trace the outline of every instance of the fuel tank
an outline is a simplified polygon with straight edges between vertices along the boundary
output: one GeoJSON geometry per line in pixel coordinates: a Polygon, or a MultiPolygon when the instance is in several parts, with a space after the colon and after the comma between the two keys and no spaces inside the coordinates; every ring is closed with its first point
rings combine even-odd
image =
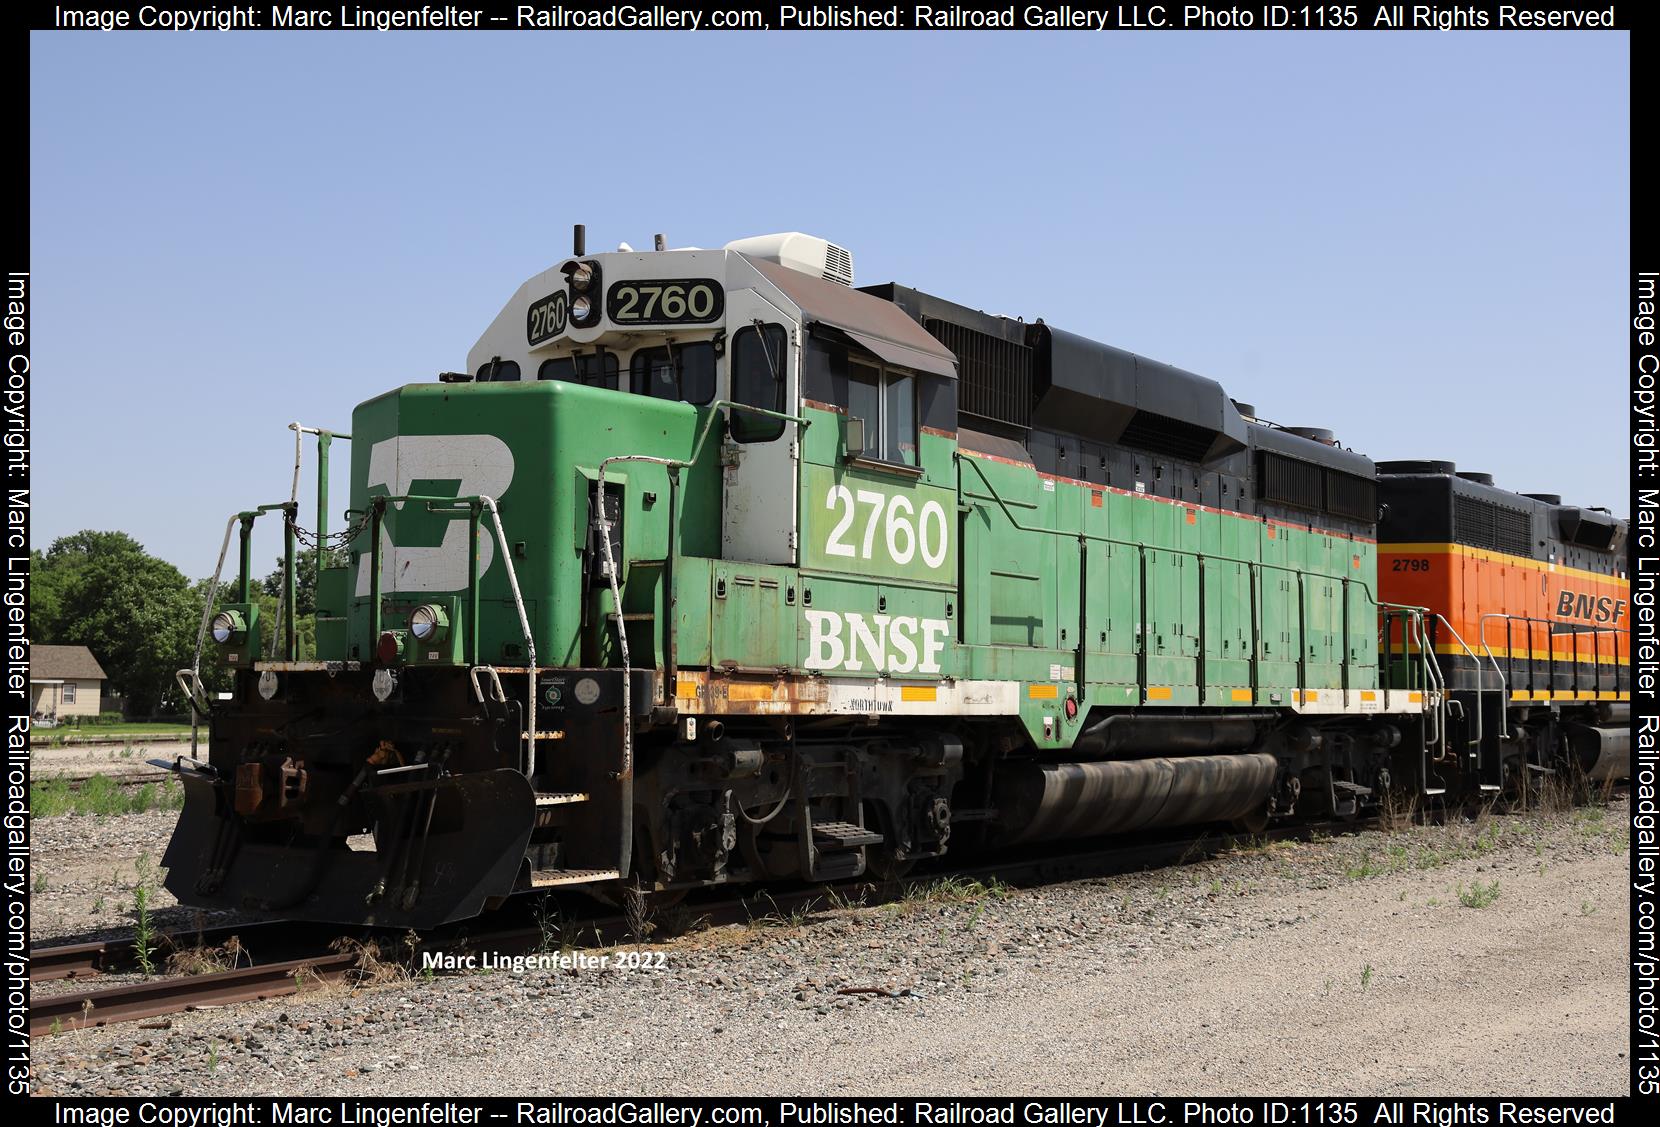
{"type": "Polygon", "coordinates": [[[998,841],[1005,844],[1087,837],[1152,828],[1230,820],[1254,815],[1266,806],[1279,774],[1278,761],[1270,754],[1237,754],[1090,762],[1006,764],[998,770],[995,785],[1001,824],[998,841]]]}

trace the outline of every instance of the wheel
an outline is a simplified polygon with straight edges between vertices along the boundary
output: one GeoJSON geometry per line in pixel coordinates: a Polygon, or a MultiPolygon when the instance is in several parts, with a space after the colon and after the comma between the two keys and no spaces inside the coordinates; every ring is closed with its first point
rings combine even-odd
{"type": "Polygon", "coordinates": [[[1253,813],[1239,818],[1233,819],[1230,824],[1231,828],[1236,832],[1250,835],[1261,834],[1267,827],[1270,820],[1267,807],[1265,805],[1253,813]]]}
{"type": "Polygon", "coordinates": [[[888,845],[870,847],[866,848],[866,873],[874,879],[885,882],[896,882],[904,879],[914,869],[917,862],[915,858],[897,859],[888,845]]]}

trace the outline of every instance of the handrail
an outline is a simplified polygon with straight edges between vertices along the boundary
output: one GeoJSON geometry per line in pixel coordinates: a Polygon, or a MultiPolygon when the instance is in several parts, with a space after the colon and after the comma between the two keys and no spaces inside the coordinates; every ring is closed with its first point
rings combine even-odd
{"type": "Polygon", "coordinates": [[[1583,664],[1579,638],[1588,635],[1592,637],[1593,645],[1589,663],[1593,666],[1593,684],[1598,692],[1601,688],[1601,657],[1598,639],[1606,634],[1614,640],[1613,669],[1615,692],[1620,688],[1619,638],[1629,637],[1632,631],[1614,626],[1557,622],[1549,619],[1499,612],[1488,612],[1478,618],[1479,642],[1500,677],[1501,687],[1508,697],[1509,678],[1505,676],[1486,637],[1486,623],[1492,618],[1506,621],[1506,641],[1507,661],[1513,666],[1517,657],[1511,638],[1510,623],[1523,623],[1526,627],[1528,684],[1531,692],[1534,682],[1534,666],[1538,663],[1533,646],[1533,627],[1545,627],[1549,637],[1546,658],[1549,668],[1549,691],[1553,696],[1556,691],[1554,679],[1558,638],[1572,638],[1572,653],[1569,659],[1573,669],[1573,689],[1579,691],[1579,666],[1583,664]],[[1564,625],[1573,628],[1559,635],[1554,628],[1564,625]]]}
{"type": "Polygon", "coordinates": [[[1439,613],[1435,613],[1434,618],[1444,625],[1455,640],[1475,665],[1477,670],[1476,687],[1476,713],[1475,736],[1472,740],[1467,741],[1467,745],[1479,748],[1483,738],[1483,703],[1485,691],[1481,682],[1479,659],[1448,620],[1439,613]]]}
{"type": "MultiPolygon", "coordinates": [[[[380,632],[380,605],[382,598],[380,583],[380,528],[387,504],[413,502],[425,504],[429,512],[437,511],[434,506],[449,508],[486,508],[490,511],[499,555],[505,566],[527,650],[529,683],[527,718],[532,735],[536,730],[536,680],[537,663],[533,632],[530,627],[510,548],[501,524],[498,506],[494,498],[483,494],[448,497],[415,494],[377,495],[370,500],[371,532],[370,562],[371,584],[371,635],[378,640],[380,632]]],[[[477,607],[478,577],[469,570],[469,602],[475,618],[477,607]]],[[[536,741],[533,737],[529,742],[525,771],[527,777],[533,776],[535,767],[536,741]]],[[[470,534],[476,538],[478,524],[476,520],[470,522],[470,534]]],[[[477,664],[478,654],[469,654],[469,660],[477,664]]],[[[476,540],[470,547],[476,560],[476,540]]]]}

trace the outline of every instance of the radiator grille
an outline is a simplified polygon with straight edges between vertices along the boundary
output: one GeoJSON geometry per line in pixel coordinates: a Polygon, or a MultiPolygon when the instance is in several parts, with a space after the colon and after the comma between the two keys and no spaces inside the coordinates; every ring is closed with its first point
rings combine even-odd
{"type": "Polygon", "coordinates": [[[923,327],[956,356],[958,363],[958,408],[960,413],[1023,428],[1030,428],[1032,403],[1032,349],[1023,344],[1007,341],[942,319],[926,318],[923,327]]]}
{"type": "Polygon", "coordinates": [[[1377,489],[1375,481],[1334,470],[1326,469],[1326,507],[1331,513],[1371,523],[1377,520],[1377,489]]]}
{"type": "Polygon", "coordinates": [[[1259,473],[1258,492],[1260,500],[1316,511],[1322,507],[1323,497],[1322,467],[1274,453],[1264,451],[1259,454],[1259,473]]]}
{"type": "Polygon", "coordinates": [[[1455,542],[1509,554],[1531,557],[1533,553],[1532,521],[1529,513],[1478,498],[1454,494],[1453,537],[1455,542]]]}
{"type": "Polygon", "coordinates": [[[1272,452],[1261,451],[1258,460],[1259,482],[1258,489],[1261,500],[1314,511],[1321,511],[1367,523],[1375,523],[1377,516],[1377,494],[1375,481],[1329,467],[1325,467],[1272,452]]]}

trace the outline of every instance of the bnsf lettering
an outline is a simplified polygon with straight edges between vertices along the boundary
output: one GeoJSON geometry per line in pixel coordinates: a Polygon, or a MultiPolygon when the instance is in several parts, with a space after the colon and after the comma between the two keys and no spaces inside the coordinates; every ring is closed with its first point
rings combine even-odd
{"type": "Polygon", "coordinates": [[[805,614],[809,627],[809,651],[805,665],[807,669],[905,673],[909,672],[938,673],[941,669],[938,659],[944,649],[951,625],[946,621],[880,614],[867,618],[862,613],[806,610],[805,614]]]}
{"type": "Polygon", "coordinates": [[[1608,596],[1594,596],[1569,590],[1562,590],[1555,612],[1557,617],[1600,623],[1617,624],[1626,612],[1623,600],[1608,596]]]}

